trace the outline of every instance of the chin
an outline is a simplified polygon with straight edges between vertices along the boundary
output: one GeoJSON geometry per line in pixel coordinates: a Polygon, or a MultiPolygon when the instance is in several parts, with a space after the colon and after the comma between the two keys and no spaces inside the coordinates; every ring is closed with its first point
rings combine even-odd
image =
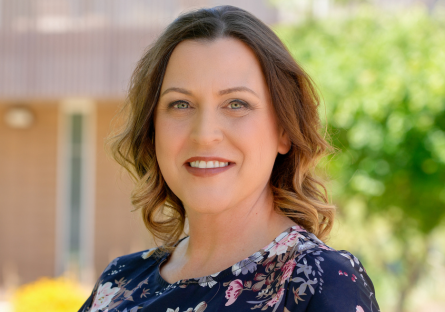
{"type": "Polygon", "coordinates": [[[190,210],[194,212],[208,214],[216,214],[222,212],[227,209],[229,205],[229,201],[227,199],[227,195],[223,197],[221,196],[202,196],[202,193],[201,196],[197,195],[189,198],[186,198],[183,202],[186,208],[186,209],[190,210]]]}

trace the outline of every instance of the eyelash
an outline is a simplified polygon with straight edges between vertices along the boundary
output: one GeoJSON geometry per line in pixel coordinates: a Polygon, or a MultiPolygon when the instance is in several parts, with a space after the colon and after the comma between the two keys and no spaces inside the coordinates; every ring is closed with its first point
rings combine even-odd
{"type": "MultiPolygon", "coordinates": [[[[185,104],[190,105],[189,103],[185,101],[179,100],[180,101],[175,101],[169,104],[168,107],[168,108],[173,109],[179,109],[177,110],[186,109],[184,108],[179,108],[175,107],[176,105],[181,104],[185,104]]],[[[230,102],[229,105],[233,103],[236,103],[241,105],[242,107],[234,109],[235,110],[236,110],[240,109],[245,108],[245,109],[250,108],[250,105],[247,103],[243,101],[239,100],[234,100],[230,102]]]]}

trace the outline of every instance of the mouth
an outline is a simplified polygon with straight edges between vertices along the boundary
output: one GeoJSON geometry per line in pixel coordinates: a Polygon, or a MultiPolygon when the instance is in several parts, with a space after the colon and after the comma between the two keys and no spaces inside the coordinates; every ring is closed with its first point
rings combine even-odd
{"type": "Polygon", "coordinates": [[[227,159],[216,157],[192,157],[185,162],[185,166],[188,172],[195,176],[206,177],[212,176],[223,172],[234,166],[236,163],[227,159]]]}
{"type": "Polygon", "coordinates": [[[210,161],[202,161],[196,160],[198,161],[189,162],[190,167],[203,169],[212,168],[219,168],[228,166],[231,163],[229,162],[210,161]]]}
{"type": "Polygon", "coordinates": [[[222,158],[218,157],[192,157],[188,159],[187,159],[185,163],[187,165],[194,168],[206,169],[213,168],[219,168],[228,166],[232,164],[234,164],[234,162],[227,159],[222,158]]]}

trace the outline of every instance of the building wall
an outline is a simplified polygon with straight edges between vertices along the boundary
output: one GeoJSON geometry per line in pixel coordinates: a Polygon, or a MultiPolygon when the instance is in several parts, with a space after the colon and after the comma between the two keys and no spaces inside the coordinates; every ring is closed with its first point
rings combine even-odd
{"type": "Polygon", "coordinates": [[[57,140],[57,127],[58,115],[57,104],[44,102],[29,105],[35,116],[35,123],[28,129],[12,129],[6,125],[3,118],[8,105],[0,105],[0,180],[0,284],[10,284],[23,283],[33,280],[42,275],[52,275],[54,271],[55,256],[56,178],[57,140]]]}
{"type": "MultiPolygon", "coordinates": [[[[105,98],[119,99],[124,98],[131,73],[146,47],[156,38],[162,29],[182,12],[197,6],[211,6],[224,3],[237,5],[252,12],[269,24],[276,22],[277,10],[268,5],[268,1],[246,0],[235,1],[203,0],[136,0],[132,2],[92,0],[71,1],[61,0],[0,0],[0,282],[0,286],[12,286],[31,281],[41,276],[53,276],[66,261],[63,257],[65,241],[60,228],[69,229],[58,218],[65,199],[62,190],[66,189],[60,168],[65,168],[60,154],[68,149],[59,144],[65,128],[60,118],[64,99],[71,97],[92,99],[105,98]],[[22,99],[34,111],[35,123],[27,130],[15,130],[8,127],[3,120],[4,114],[11,102],[5,99],[22,99]],[[43,98],[52,100],[35,100],[43,98]]],[[[108,134],[110,122],[120,104],[118,100],[92,100],[96,102],[95,119],[95,161],[93,178],[95,187],[94,202],[93,273],[88,275],[96,277],[114,257],[154,246],[150,236],[143,227],[139,212],[131,212],[130,198],[131,184],[125,173],[119,174],[119,167],[106,155],[103,147],[104,139],[108,134]]]]}
{"type": "MultiPolygon", "coordinates": [[[[12,287],[32,281],[42,276],[54,276],[55,272],[57,227],[56,222],[57,175],[59,110],[58,103],[45,101],[26,105],[34,112],[35,122],[29,129],[12,129],[3,121],[8,104],[0,103],[0,281],[0,287],[12,287]]],[[[131,182],[126,174],[105,152],[104,141],[110,131],[110,123],[118,108],[119,101],[103,101],[96,104],[96,178],[94,237],[94,271],[92,275],[93,282],[112,259],[121,255],[149,248],[155,245],[144,226],[139,212],[131,212],[130,196],[131,182]]]]}

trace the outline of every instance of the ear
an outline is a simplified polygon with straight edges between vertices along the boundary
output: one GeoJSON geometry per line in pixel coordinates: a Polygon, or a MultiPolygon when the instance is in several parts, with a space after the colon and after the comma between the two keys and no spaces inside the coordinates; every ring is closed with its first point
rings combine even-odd
{"type": "Polygon", "coordinates": [[[278,153],[283,154],[283,155],[289,152],[289,151],[291,147],[291,142],[289,137],[286,131],[281,127],[279,129],[278,152],[278,153]]]}

